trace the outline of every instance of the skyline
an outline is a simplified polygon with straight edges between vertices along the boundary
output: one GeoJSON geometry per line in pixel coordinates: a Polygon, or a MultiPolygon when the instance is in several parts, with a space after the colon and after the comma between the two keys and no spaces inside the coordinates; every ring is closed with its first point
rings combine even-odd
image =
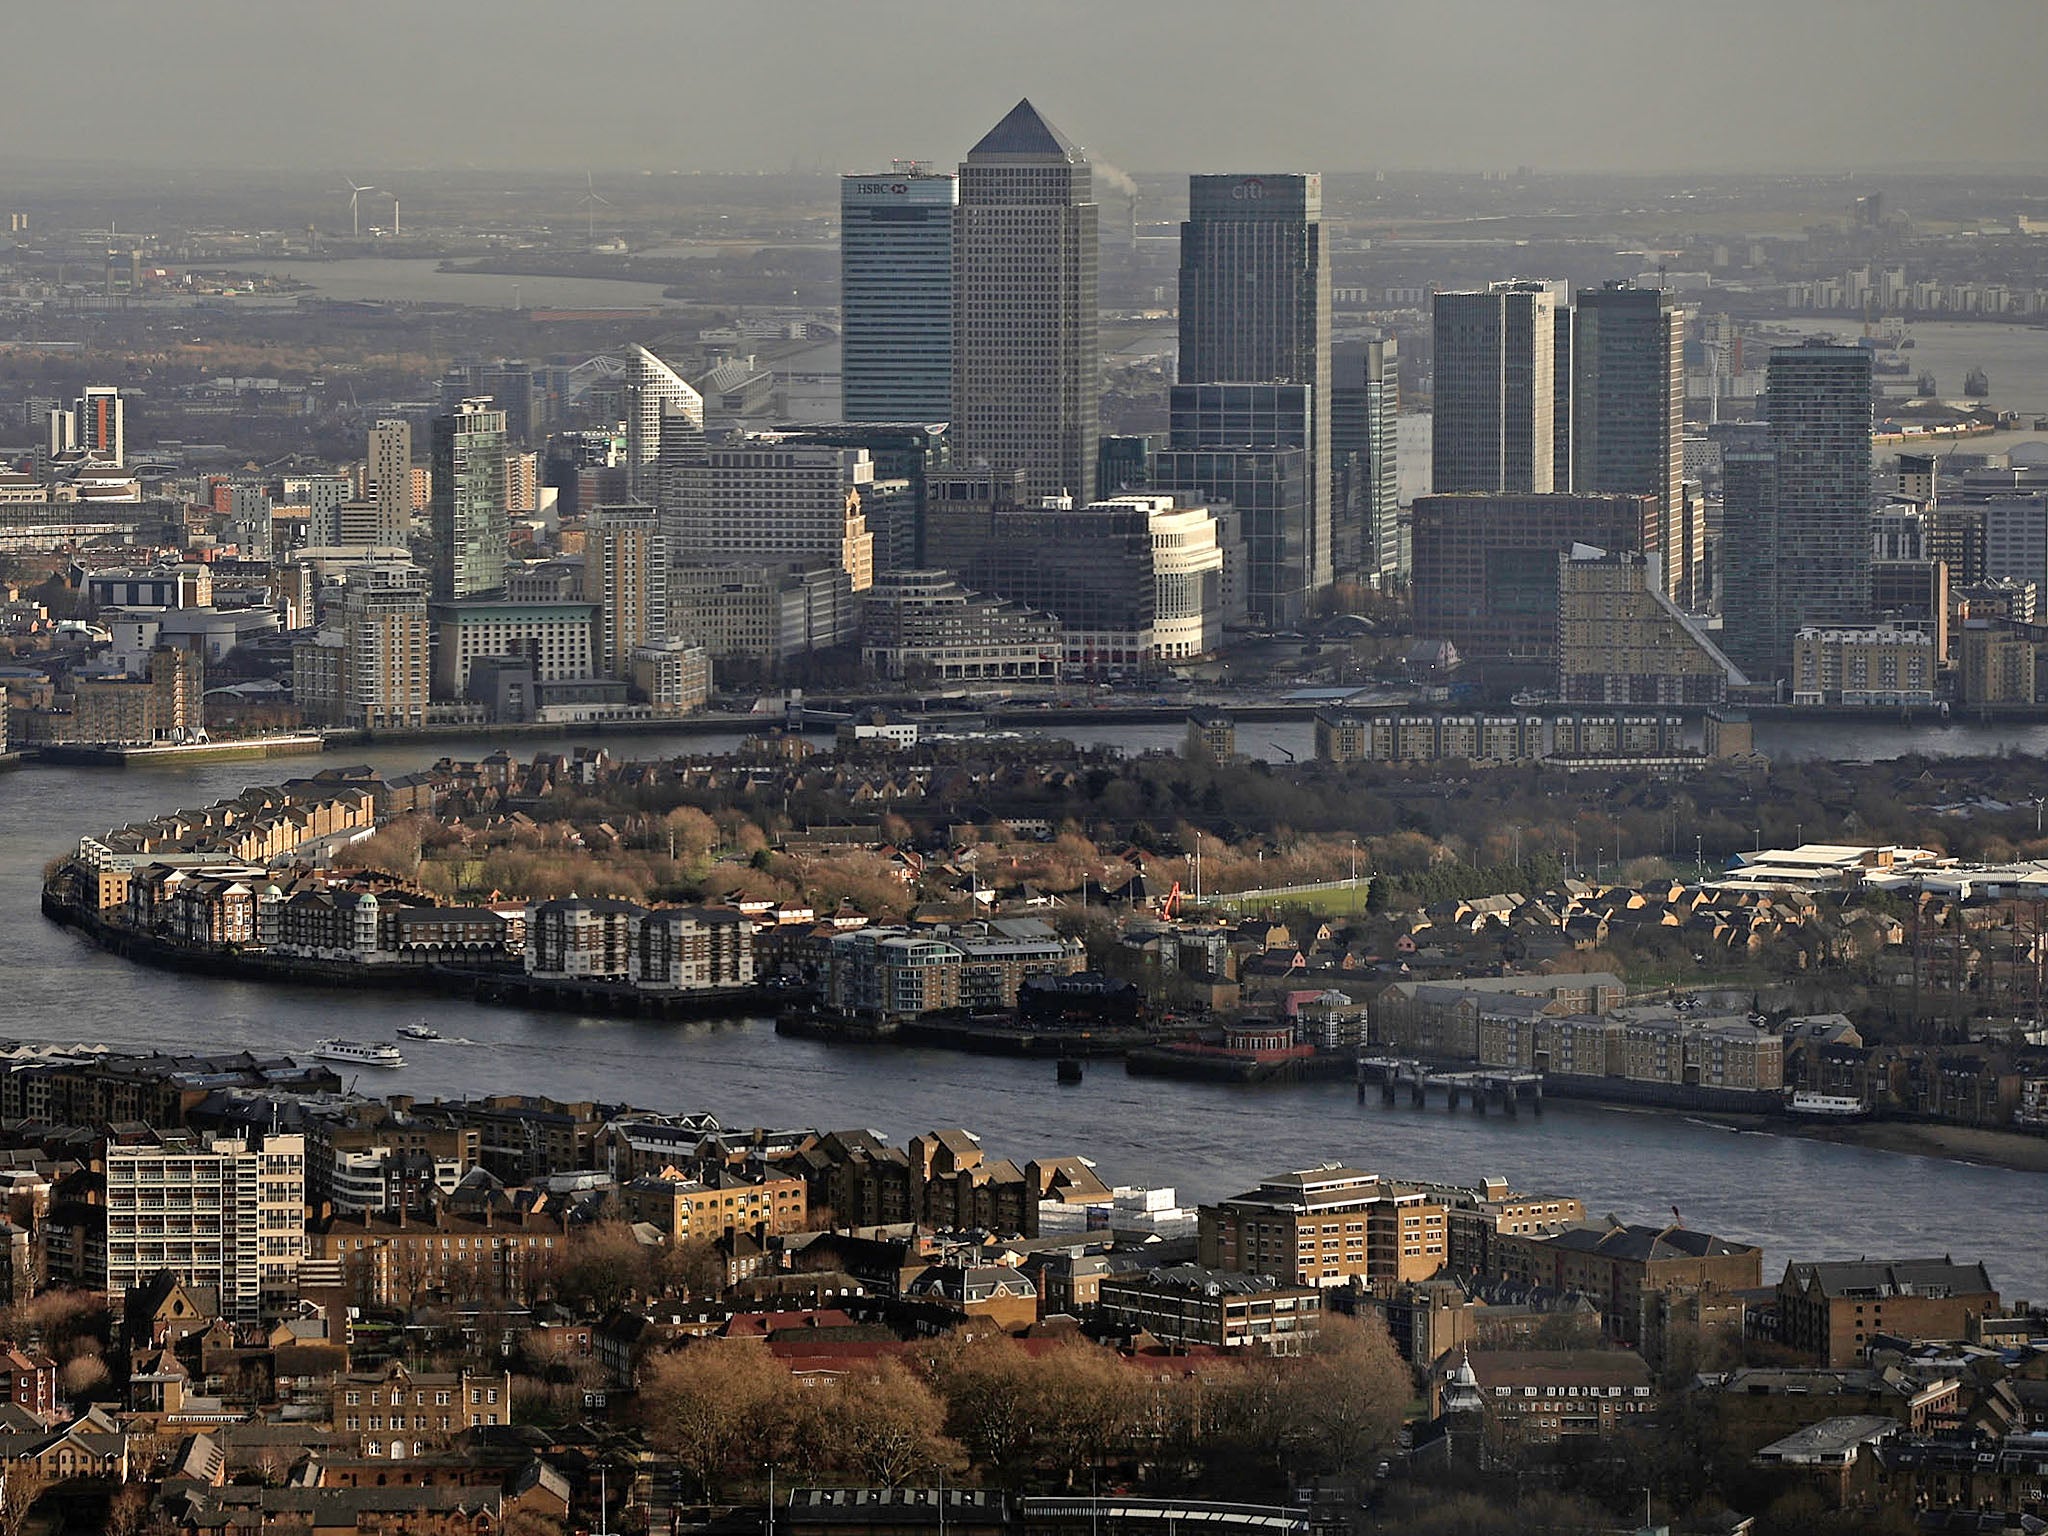
{"type": "MultiPolygon", "coordinates": [[[[1982,0],[1967,11],[1980,24],[1958,40],[1954,15],[1926,13],[1901,0],[1784,9],[1746,0],[1700,12],[1660,0],[1622,12],[1601,0],[1553,0],[1540,30],[1502,0],[1448,0],[1428,8],[1302,0],[1275,17],[1200,1],[1129,0],[1114,9],[1038,0],[1021,15],[985,3],[885,0],[852,11],[813,0],[781,0],[782,26],[762,28],[758,13],[615,3],[564,27],[555,8],[511,0],[489,11],[490,46],[478,47],[476,14],[371,1],[339,11],[265,13],[259,34],[235,0],[202,0],[172,12],[133,11],[124,20],[125,45],[100,56],[89,113],[62,72],[31,72],[10,97],[10,162],[109,161],[135,166],[336,168],[375,180],[380,168],[660,171],[864,170],[897,157],[955,160],[1006,103],[1027,95],[1102,163],[1131,169],[1510,170],[1601,173],[1894,170],[1941,165],[2048,169],[2048,105],[2030,83],[2048,56],[2036,9],[2021,0],[1982,0]],[[162,82],[222,74],[227,85],[194,111],[167,110],[162,82]],[[546,59],[547,74],[508,88],[518,59],[546,59]],[[912,71],[916,90],[874,89],[895,68],[912,71]],[[365,97],[368,80],[395,99],[365,97]]],[[[60,12],[30,12],[10,28],[25,57],[63,47],[69,32],[60,12]]]]}

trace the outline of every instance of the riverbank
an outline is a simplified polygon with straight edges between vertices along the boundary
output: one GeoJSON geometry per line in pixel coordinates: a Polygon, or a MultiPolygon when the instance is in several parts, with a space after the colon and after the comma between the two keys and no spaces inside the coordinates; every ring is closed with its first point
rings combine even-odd
{"type": "Polygon", "coordinates": [[[1771,1123],[1771,1129],[1809,1139],[1881,1151],[1946,1160],[2029,1173],[2048,1173],[2048,1137],[1987,1128],[1900,1121],[1863,1121],[1839,1125],[1791,1121],[1771,1123]]]}

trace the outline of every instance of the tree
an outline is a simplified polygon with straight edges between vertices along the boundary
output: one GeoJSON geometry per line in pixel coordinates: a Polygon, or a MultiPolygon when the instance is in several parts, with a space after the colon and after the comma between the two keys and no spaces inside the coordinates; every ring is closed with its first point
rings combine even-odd
{"type": "Polygon", "coordinates": [[[1069,1488],[1082,1466],[1095,1464],[1130,1441],[1142,1398],[1137,1379],[1113,1352],[1091,1343],[1075,1341],[1031,1362],[1027,1377],[1028,1399],[1041,1447],[1069,1488]]]}
{"type": "Polygon", "coordinates": [[[675,1458],[695,1478],[706,1500],[714,1499],[719,1488],[756,1458],[741,1453],[760,1444],[763,1431],[773,1427],[787,1398],[796,1390],[787,1371],[755,1340],[700,1340],[658,1360],[648,1371],[641,1391],[641,1406],[650,1444],[675,1458]]]}
{"type": "Polygon", "coordinates": [[[926,1370],[946,1402],[946,1431],[966,1448],[973,1462],[999,1484],[1014,1487],[1028,1464],[1034,1421],[1027,1388],[1031,1362],[1015,1341],[1004,1335],[988,1335],[971,1339],[955,1334],[935,1342],[926,1358],[926,1370]]]}
{"type": "Polygon", "coordinates": [[[48,1480],[37,1466],[28,1462],[13,1462],[0,1469],[0,1536],[20,1536],[36,1503],[49,1485],[48,1480]]]}
{"type": "Polygon", "coordinates": [[[571,1242],[566,1235],[553,1270],[554,1292],[563,1302],[601,1316],[649,1289],[651,1263],[649,1251],[625,1222],[606,1220],[581,1229],[571,1242]]]}
{"type": "Polygon", "coordinates": [[[1351,1476],[1370,1466],[1375,1454],[1395,1439],[1413,1391],[1413,1378],[1384,1325],[1376,1319],[1358,1319],[1326,1314],[1305,1356],[1285,1372],[1293,1437],[1312,1471],[1351,1476]]]}
{"type": "Polygon", "coordinates": [[[946,1408],[929,1385],[898,1361],[884,1358],[848,1374],[838,1386],[833,1438],[835,1459],[865,1482],[890,1488],[948,1467],[957,1460],[958,1446],[944,1435],[946,1408]]]}

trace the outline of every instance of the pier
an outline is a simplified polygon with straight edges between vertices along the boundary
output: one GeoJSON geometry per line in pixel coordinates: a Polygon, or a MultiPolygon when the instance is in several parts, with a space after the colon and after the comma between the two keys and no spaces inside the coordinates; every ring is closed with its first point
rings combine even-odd
{"type": "Polygon", "coordinates": [[[1516,1117],[1525,1103],[1535,1115],[1542,1112],[1543,1075],[1539,1072],[1486,1068],[1458,1071],[1435,1070],[1420,1060],[1389,1057],[1360,1057],[1357,1064],[1357,1094],[1359,1102],[1365,1102],[1368,1084],[1378,1084],[1383,1104],[1394,1105],[1405,1091],[1413,1108],[1426,1107],[1431,1090],[1444,1092],[1447,1110],[1457,1110],[1461,1098],[1480,1115],[1496,1104],[1507,1115],[1516,1117]]]}

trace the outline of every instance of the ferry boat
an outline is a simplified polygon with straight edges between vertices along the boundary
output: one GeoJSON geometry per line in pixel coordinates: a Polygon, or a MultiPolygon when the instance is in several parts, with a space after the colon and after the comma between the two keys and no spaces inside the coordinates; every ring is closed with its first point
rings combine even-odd
{"type": "Polygon", "coordinates": [[[1833,1095],[1801,1090],[1793,1093],[1787,1104],[1788,1111],[1796,1116],[1841,1120],[1865,1118],[1869,1112],[1859,1097],[1848,1095],[1833,1095]]]}
{"type": "Polygon", "coordinates": [[[422,1022],[400,1026],[397,1032],[404,1038],[423,1041],[438,1041],[443,1038],[436,1029],[422,1022]]]}
{"type": "Polygon", "coordinates": [[[322,1060],[393,1069],[406,1067],[406,1063],[397,1046],[388,1042],[362,1042],[330,1037],[318,1043],[313,1053],[316,1058],[322,1060]]]}

